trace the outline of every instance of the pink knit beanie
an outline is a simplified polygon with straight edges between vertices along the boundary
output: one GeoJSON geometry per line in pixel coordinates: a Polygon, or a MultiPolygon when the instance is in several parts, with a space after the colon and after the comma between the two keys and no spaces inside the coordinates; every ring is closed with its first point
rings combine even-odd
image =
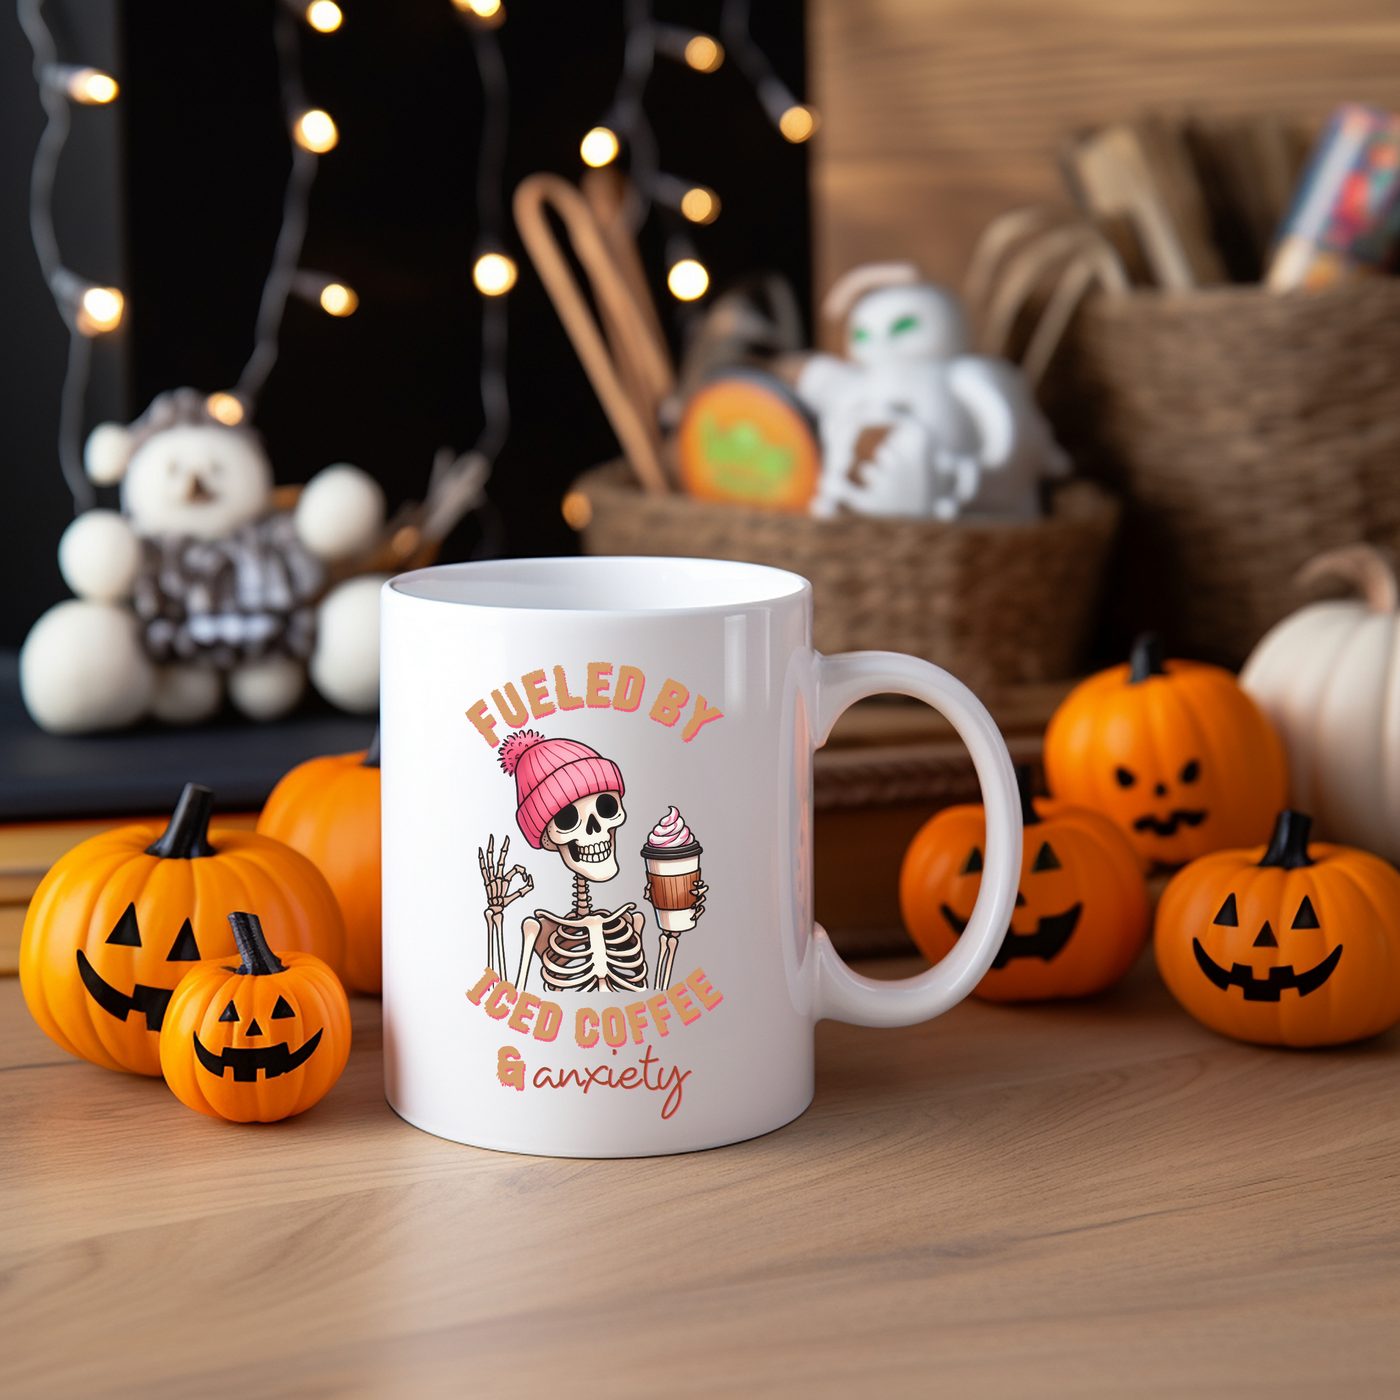
{"type": "Polygon", "coordinates": [[[537,732],[526,730],[511,734],[502,744],[498,753],[504,771],[517,779],[518,825],[531,845],[540,849],[543,830],[558,812],[576,800],[606,792],[624,793],[623,778],[616,764],[580,742],[563,738],[547,739],[537,732]]]}

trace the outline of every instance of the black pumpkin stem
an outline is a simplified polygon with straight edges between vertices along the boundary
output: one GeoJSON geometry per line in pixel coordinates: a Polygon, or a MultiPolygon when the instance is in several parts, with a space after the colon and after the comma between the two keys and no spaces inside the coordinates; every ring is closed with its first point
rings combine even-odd
{"type": "Polygon", "coordinates": [[[1155,632],[1143,632],[1134,640],[1130,654],[1130,683],[1139,683],[1152,676],[1165,675],[1166,671],[1161,638],[1155,632]]]}
{"type": "Polygon", "coordinates": [[[1033,799],[1033,770],[1030,764],[1019,764],[1014,768],[1020,800],[1023,828],[1041,823],[1041,819],[1035,809],[1033,799]]]}
{"type": "Polygon", "coordinates": [[[258,915],[240,911],[228,914],[228,918],[242,962],[237,972],[246,975],[270,975],[285,971],[285,966],[267,944],[258,915]]]}
{"type": "Polygon", "coordinates": [[[1278,816],[1269,847],[1259,863],[1259,867],[1276,867],[1286,869],[1295,869],[1314,865],[1307,849],[1312,819],[1309,815],[1293,810],[1284,810],[1278,816]]]}
{"type": "Polygon", "coordinates": [[[380,730],[377,726],[369,748],[360,766],[372,768],[380,768],[380,730]]]}
{"type": "Polygon", "coordinates": [[[210,856],[217,853],[208,840],[208,828],[212,813],[214,796],[212,789],[193,783],[186,783],[175,810],[163,834],[145,852],[162,858],[191,859],[210,856]]]}

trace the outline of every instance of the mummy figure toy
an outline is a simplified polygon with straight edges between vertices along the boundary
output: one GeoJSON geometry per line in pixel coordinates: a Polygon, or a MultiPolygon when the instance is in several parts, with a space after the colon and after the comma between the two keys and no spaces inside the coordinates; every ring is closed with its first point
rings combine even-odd
{"type": "Polygon", "coordinates": [[[973,355],[969,330],[961,305],[948,290],[924,281],[911,264],[877,264],[853,269],[832,288],[822,309],[831,319],[845,319],[846,357],[815,354],[805,364],[795,385],[799,396],[818,418],[824,470],[811,511],[830,516],[844,509],[875,515],[930,516],[948,521],[964,514],[1026,519],[1040,515],[1040,480],[1067,475],[1070,464],[1036,405],[1021,371],[1008,361],[973,355]]]}

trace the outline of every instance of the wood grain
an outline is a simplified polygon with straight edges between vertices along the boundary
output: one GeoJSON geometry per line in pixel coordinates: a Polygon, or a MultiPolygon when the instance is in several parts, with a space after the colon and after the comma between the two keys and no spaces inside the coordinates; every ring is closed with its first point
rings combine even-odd
{"type": "Polygon", "coordinates": [[[1342,99],[1400,108],[1400,11],[1387,0],[1154,0],[826,0],[809,0],[812,90],[824,122],[813,148],[814,248],[818,295],[847,267],[863,261],[912,257],[940,280],[959,283],[976,236],[993,216],[1020,204],[1064,200],[1054,153],[1064,133],[1134,117],[1146,109],[1213,114],[1279,112],[1319,121],[1342,99]]]}
{"type": "MultiPolygon", "coordinates": [[[[28,1021],[13,981],[0,985],[0,1112],[6,1125],[0,1225],[0,1388],[7,1397],[317,1397],[529,1395],[1112,1397],[1394,1395],[1400,1387],[1400,1083],[1397,1032],[1350,1049],[1291,1054],[1236,1045],[1198,1027],[1175,1008],[1146,962],[1117,991],[1084,1003],[1024,1008],[967,1003],[930,1025],[886,1033],[827,1024],[819,1028],[817,1102],[797,1123],[755,1142],[686,1157],[590,1163],[496,1155],[432,1139],[397,1120],[381,1099],[378,1003],[357,999],[351,1067],[328,1100],[299,1119],[261,1129],[219,1124],[184,1110],[158,1081],[109,1074],[59,1053],[28,1021]]],[[[866,965],[903,974],[914,964],[866,965]]]]}

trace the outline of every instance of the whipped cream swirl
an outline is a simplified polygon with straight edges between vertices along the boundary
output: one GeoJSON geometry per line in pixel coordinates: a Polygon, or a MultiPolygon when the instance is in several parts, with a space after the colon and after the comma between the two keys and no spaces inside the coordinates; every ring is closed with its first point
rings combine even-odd
{"type": "Polygon", "coordinates": [[[648,844],[654,848],[669,848],[692,844],[693,838],[689,828],[676,807],[672,805],[666,813],[652,829],[648,837],[648,844]]]}

